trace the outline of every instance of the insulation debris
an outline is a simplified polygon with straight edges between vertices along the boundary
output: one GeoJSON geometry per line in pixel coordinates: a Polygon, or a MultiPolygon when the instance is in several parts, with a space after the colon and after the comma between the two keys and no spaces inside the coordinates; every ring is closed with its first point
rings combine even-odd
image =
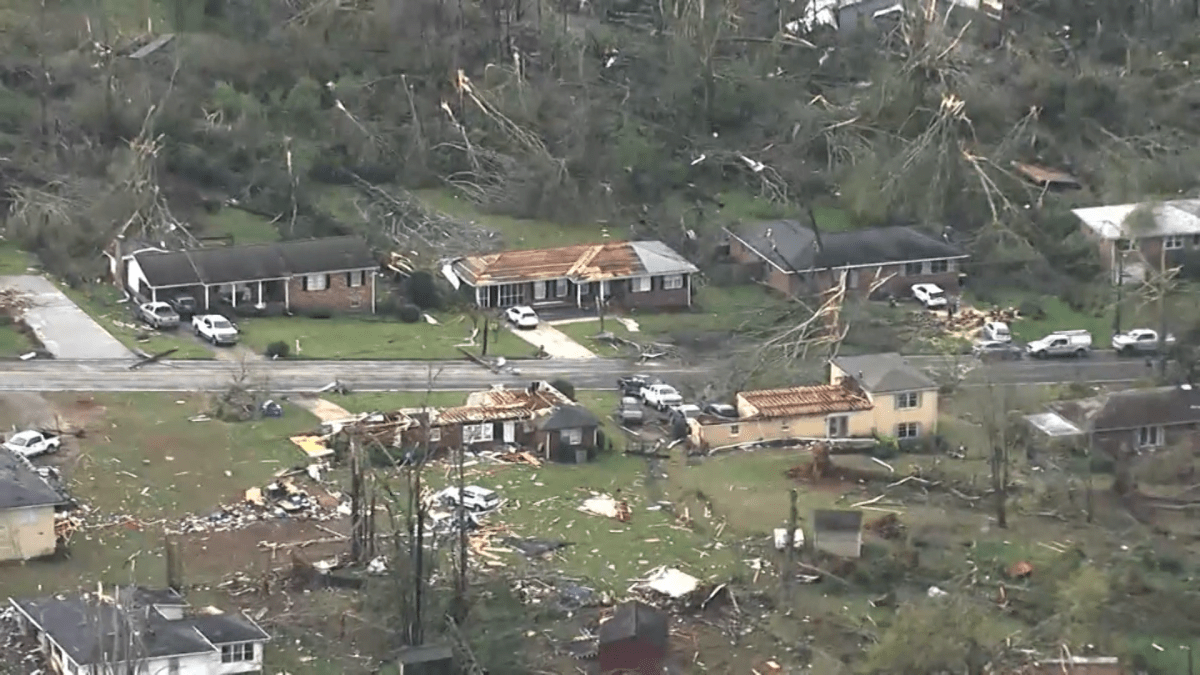
{"type": "Polygon", "coordinates": [[[583,512],[615,519],[621,522],[628,522],[631,518],[631,509],[626,501],[618,501],[608,495],[594,495],[583,502],[577,509],[583,512]]]}

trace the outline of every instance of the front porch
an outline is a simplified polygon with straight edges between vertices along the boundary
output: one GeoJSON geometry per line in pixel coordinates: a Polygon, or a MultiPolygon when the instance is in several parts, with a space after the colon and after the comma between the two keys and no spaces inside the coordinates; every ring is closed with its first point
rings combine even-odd
{"type": "Polygon", "coordinates": [[[272,306],[278,306],[286,310],[290,305],[287,279],[271,279],[227,284],[201,285],[169,288],[151,288],[150,299],[156,302],[187,295],[195,298],[197,305],[205,311],[211,311],[217,308],[225,307],[262,310],[272,306]]]}
{"type": "Polygon", "coordinates": [[[477,287],[473,289],[475,304],[481,308],[505,308],[515,306],[527,305],[537,309],[545,309],[572,307],[579,309],[594,307],[597,297],[612,298],[611,281],[587,282],[577,282],[564,278],[553,280],[523,282],[477,287]]]}

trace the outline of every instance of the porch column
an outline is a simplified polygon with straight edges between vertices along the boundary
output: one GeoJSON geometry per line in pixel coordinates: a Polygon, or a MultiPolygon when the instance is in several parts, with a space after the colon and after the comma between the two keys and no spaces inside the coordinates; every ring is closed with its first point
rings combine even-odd
{"type": "Polygon", "coordinates": [[[151,290],[151,298],[153,302],[157,302],[157,292],[156,288],[152,287],[151,290]]]}
{"type": "Polygon", "coordinates": [[[285,311],[290,311],[290,279],[285,279],[284,282],[285,307],[285,311]]]}
{"type": "Polygon", "coordinates": [[[204,307],[206,311],[210,309],[210,302],[209,295],[210,287],[206,284],[203,286],[204,290],[204,307]]]}
{"type": "Polygon", "coordinates": [[[481,300],[481,295],[479,287],[475,287],[474,290],[475,299],[475,303],[477,307],[482,307],[481,300]]]}
{"type": "Polygon", "coordinates": [[[577,308],[582,308],[582,285],[576,283],[577,293],[577,308]]]}
{"type": "Polygon", "coordinates": [[[237,306],[238,289],[235,282],[234,284],[230,284],[231,288],[231,295],[232,305],[235,309],[237,306]]]}
{"type": "MultiPolygon", "coordinates": [[[[370,279],[371,312],[371,314],[376,314],[376,271],[369,271],[370,279]]],[[[364,274],[368,274],[366,271],[364,274]]]]}
{"type": "Polygon", "coordinates": [[[690,274],[684,274],[684,282],[686,287],[687,307],[691,308],[692,304],[692,287],[691,280],[692,278],[690,274]]]}
{"type": "Polygon", "coordinates": [[[263,283],[260,279],[258,282],[258,305],[261,306],[263,305],[263,283]]]}

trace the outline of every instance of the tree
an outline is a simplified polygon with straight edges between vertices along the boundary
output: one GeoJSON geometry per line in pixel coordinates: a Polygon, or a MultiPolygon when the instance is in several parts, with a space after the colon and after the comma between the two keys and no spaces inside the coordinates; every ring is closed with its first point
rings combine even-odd
{"type": "Polygon", "coordinates": [[[868,674],[891,675],[930,675],[936,673],[963,673],[967,675],[983,675],[992,655],[1005,637],[1006,629],[980,604],[969,598],[955,596],[921,600],[901,607],[891,625],[868,651],[863,671],[868,674]]]}

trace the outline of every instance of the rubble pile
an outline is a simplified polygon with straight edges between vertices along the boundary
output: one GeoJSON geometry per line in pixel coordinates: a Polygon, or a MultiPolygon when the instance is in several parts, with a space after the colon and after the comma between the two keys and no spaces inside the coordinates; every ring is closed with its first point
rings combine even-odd
{"type": "Polygon", "coordinates": [[[351,512],[349,498],[342,493],[328,490],[318,484],[316,491],[300,487],[291,478],[281,478],[262,488],[251,488],[246,491],[244,500],[236,504],[223,505],[209,515],[194,515],[185,517],[176,524],[167,526],[167,531],[172,534],[184,534],[202,532],[218,532],[238,530],[256,522],[285,518],[292,518],[316,521],[326,521],[349,516],[351,512]]]}
{"type": "Polygon", "coordinates": [[[945,310],[931,310],[918,312],[914,315],[913,322],[918,329],[926,329],[968,339],[976,337],[986,322],[1003,322],[1010,325],[1021,318],[1018,310],[1014,308],[992,308],[984,310],[969,306],[963,306],[950,317],[945,310]]]}
{"type": "Polygon", "coordinates": [[[899,539],[903,537],[906,529],[895,514],[889,513],[880,518],[869,523],[865,527],[867,530],[872,532],[884,539],[891,540],[899,539]]]}
{"type": "Polygon", "coordinates": [[[526,577],[512,580],[511,588],[524,605],[553,605],[564,611],[574,611],[587,607],[606,606],[612,604],[612,598],[606,593],[598,593],[592,588],[581,585],[575,580],[560,578],[543,579],[526,577]]]}

